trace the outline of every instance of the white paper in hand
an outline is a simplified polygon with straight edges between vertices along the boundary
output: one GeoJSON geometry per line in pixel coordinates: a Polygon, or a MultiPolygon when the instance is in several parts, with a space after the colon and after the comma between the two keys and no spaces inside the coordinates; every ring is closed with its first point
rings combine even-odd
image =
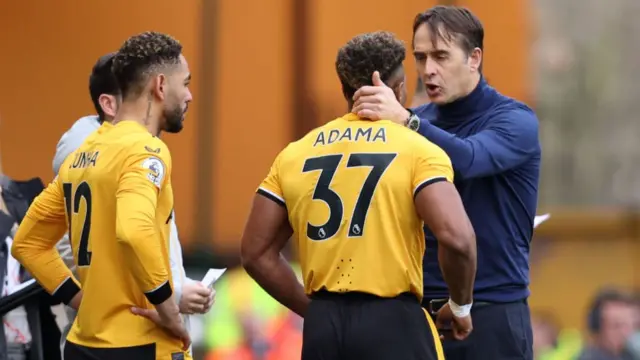
{"type": "Polygon", "coordinates": [[[550,218],[550,214],[548,213],[543,215],[537,216],[535,216],[534,221],[534,228],[536,228],[541,224],[546,221],[550,218]]]}
{"type": "Polygon", "coordinates": [[[223,274],[226,270],[226,268],[220,269],[214,269],[212,268],[207,271],[201,282],[204,286],[208,288],[212,288],[214,284],[223,274]]]}

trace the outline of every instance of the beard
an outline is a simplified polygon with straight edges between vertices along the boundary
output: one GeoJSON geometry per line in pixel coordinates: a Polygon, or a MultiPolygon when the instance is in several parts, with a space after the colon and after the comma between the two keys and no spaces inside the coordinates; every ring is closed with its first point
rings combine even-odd
{"type": "Polygon", "coordinates": [[[176,133],[180,132],[183,128],[183,121],[185,112],[180,105],[176,105],[176,106],[170,109],[164,109],[163,113],[165,120],[165,126],[164,131],[170,133],[176,133]]]}

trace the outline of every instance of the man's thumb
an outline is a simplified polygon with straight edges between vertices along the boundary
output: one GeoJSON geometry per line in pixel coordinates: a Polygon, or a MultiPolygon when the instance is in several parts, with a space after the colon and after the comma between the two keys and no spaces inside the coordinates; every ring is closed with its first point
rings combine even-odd
{"type": "Polygon", "coordinates": [[[381,79],[379,71],[374,71],[372,78],[372,82],[374,86],[386,86],[386,85],[381,79]]]}

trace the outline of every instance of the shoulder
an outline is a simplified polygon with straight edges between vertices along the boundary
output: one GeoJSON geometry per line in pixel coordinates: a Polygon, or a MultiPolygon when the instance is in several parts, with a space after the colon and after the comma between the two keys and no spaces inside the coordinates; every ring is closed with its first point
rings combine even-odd
{"type": "Polygon", "coordinates": [[[132,141],[130,146],[128,159],[125,161],[128,167],[141,167],[150,174],[148,176],[159,188],[163,185],[163,180],[171,174],[172,162],[169,150],[165,143],[157,137],[149,136],[141,136],[136,141],[132,141]]]}
{"type": "Polygon", "coordinates": [[[431,103],[427,103],[427,104],[422,105],[412,109],[420,118],[426,119],[430,120],[435,117],[436,112],[436,108],[435,104],[431,103]]]}
{"type": "Polygon", "coordinates": [[[300,140],[287,144],[278,154],[274,160],[273,165],[279,169],[288,165],[298,160],[304,152],[303,148],[305,143],[302,138],[300,140]]]}
{"type": "Polygon", "coordinates": [[[499,102],[490,111],[490,117],[496,121],[506,124],[512,124],[521,127],[534,129],[538,129],[538,119],[533,109],[524,103],[515,99],[499,94],[499,102]]]}
{"type": "Polygon", "coordinates": [[[389,126],[389,131],[393,132],[393,137],[400,140],[394,144],[401,154],[402,153],[411,158],[414,163],[421,163],[427,159],[431,162],[435,161],[441,163],[450,163],[450,158],[442,148],[415,131],[409,129],[405,127],[394,124],[391,124],[394,126],[389,126]]]}
{"type": "Polygon", "coordinates": [[[67,157],[78,148],[90,134],[100,127],[100,124],[97,116],[86,116],[79,119],[72,125],[70,129],[65,132],[60,139],[57,144],[53,162],[53,167],[54,173],[58,173],[60,167],[67,157]]]}
{"type": "Polygon", "coordinates": [[[101,126],[98,115],[88,115],[90,116],[85,116],[77,120],[72,126],[69,131],[81,131],[90,132],[97,129],[101,126]]]}
{"type": "Polygon", "coordinates": [[[86,116],[77,120],[71,127],[71,128],[64,133],[58,143],[58,149],[65,147],[76,149],[87,137],[101,126],[97,116],[86,116]]]}
{"type": "Polygon", "coordinates": [[[339,128],[340,126],[344,126],[344,122],[340,122],[341,118],[338,118],[311,130],[304,136],[299,140],[291,144],[297,144],[293,146],[303,147],[304,146],[312,146],[317,140],[320,135],[326,133],[324,132],[339,128]]]}
{"type": "Polygon", "coordinates": [[[420,161],[425,158],[434,159],[439,159],[445,162],[450,163],[450,159],[446,152],[439,146],[435,144],[418,134],[417,138],[412,137],[410,145],[414,156],[415,161],[420,161]]]}
{"type": "Polygon", "coordinates": [[[130,142],[129,154],[138,157],[150,157],[157,158],[168,164],[171,164],[171,155],[168,147],[160,138],[145,134],[141,134],[130,142]]]}
{"type": "Polygon", "coordinates": [[[300,155],[308,152],[310,148],[312,148],[318,139],[326,130],[330,130],[336,127],[336,120],[335,120],[328,123],[318,127],[310,131],[298,140],[291,142],[282,150],[278,156],[280,160],[293,159],[298,158],[300,155]]]}
{"type": "Polygon", "coordinates": [[[425,151],[437,153],[441,152],[444,153],[444,152],[440,147],[429,140],[419,133],[406,127],[395,124],[391,124],[387,129],[392,132],[398,136],[401,140],[400,144],[405,144],[408,150],[415,151],[425,152],[425,151]]]}
{"type": "Polygon", "coordinates": [[[329,130],[336,126],[333,121],[310,131],[300,139],[289,143],[278,153],[273,163],[276,169],[285,171],[298,167],[300,163],[304,161],[312,152],[312,150],[318,139],[325,130],[329,130]]]}

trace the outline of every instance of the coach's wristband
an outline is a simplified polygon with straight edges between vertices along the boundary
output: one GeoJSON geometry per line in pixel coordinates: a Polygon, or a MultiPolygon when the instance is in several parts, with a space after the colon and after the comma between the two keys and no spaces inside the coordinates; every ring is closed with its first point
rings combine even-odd
{"type": "Polygon", "coordinates": [[[465,305],[460,305],[456,304],[453,300],[449,299],[448,303],[452,311],[453,315],[459,318],[469,316],[472,307],[472,303],[465,305]]]}

